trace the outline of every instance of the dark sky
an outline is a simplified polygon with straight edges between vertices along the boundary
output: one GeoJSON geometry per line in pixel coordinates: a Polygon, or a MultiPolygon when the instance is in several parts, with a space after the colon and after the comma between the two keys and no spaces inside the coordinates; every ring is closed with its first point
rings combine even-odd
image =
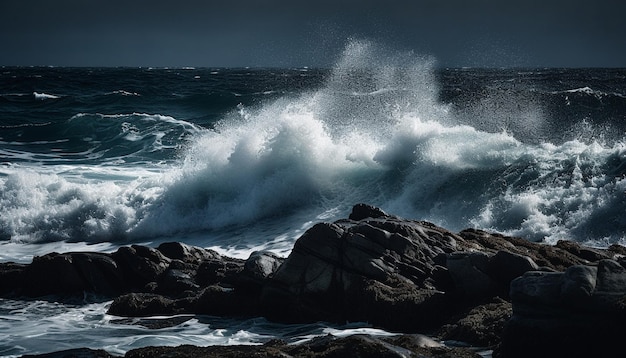
{"type": "Polygon", "coordinates": [[[346,0],[290,0],[123,0],[0,0],[0,65],[107,66],[149,66],[160,67],[199,66],[218,67],[264,66],[331,66],[349,38],[366,39],[381,43],[387,48],[434,56],[441,67],[475,66],[494,67],[626,67],[626,0],[524,0],[405,0],[346,0]]]}

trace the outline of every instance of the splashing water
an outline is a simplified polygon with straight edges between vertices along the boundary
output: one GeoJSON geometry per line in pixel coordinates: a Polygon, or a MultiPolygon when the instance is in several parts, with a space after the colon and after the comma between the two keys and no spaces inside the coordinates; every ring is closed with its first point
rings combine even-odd
{"type": "MultiPolygon", "coordinates": [[[[0,220],[0,234],[7,240],[23,242],[59,241],[116,242],[197,238],[202,246],[219,246],[225,250],[264,247],[287,253],[296,236],[315,220],[330,220],[344,216],[355,202],[368,202],[405,217],[427,220],[454,230],[475,226],[538,240],[570,239],[603,245],[624,241],[626,151],[622,140],[610,142],[561,138],[553,144],[544,140],[553,126],[548,111],[531,91],[507,100],[503,95],[521,92],[501,91],[481,97],[460,87],[461,97],[472,99],[453,104],[443,103],[433,60],[408,53],[391,53],[367,41],[351,41],[342,56],[318,87],[233,107],[208,129],[166,116],[140,115],[134,122],[128,116],[108,127],[114,140],[100,148],[105,161],[85,164],[55,159],[48,165],[13,164],[0,168],[0,206],[5,214],[0,220]],[[121,143],[142,147],[113,156],[105,157],[121,143]],[[155,160],[165,150],[177,150],[175,159],[155,160]],[[151,120],[161,127],[136,127],[151,120]]],[[[117,116],[99,116],[94,123],[121,118],[117,116]]],[[[502,87],[509,82],[498,80],[502,87]]]]}

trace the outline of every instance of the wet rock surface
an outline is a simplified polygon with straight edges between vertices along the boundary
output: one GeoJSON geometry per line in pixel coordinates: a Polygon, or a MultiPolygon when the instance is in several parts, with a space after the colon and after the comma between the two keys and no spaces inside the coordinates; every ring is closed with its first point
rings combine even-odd
{"type": "MultiPolygon", "coordinates": [[[[371,206],[358,204],[348,219],[314,225],[297,240],[290,255],[286,259],[269,252],[255,252],[246,260],[225,257],[213,251],[176,242],[162,244],[156,248],[137,245],[122,247],[110,254],[88,252],[52,253],[34,258],[32,264],[0,263],[0,296],[24,299],[54,295],[55,299],[91,293],[114,299],[109,309],[110,314],[127,317],[185,314],[205,314],[219,316],[264,316],[273,321],[302,323],[320,321],[339,322],[365,322],[390,331],[410,333],[433,332],[441,339],[466,342],[475,346],[495,348],[494,355],[503,357],[540,356],[544,353],[576,355],[581,352],[602,352],[594,342],[603,341],[602,348],[608,351],[616,346],[607,337],[616,337],[618,324],[626,315],[626,289],[625,248],[617,245],[604,249],[588,248],[573,242],[562,241],[553,246],[474,229],[454,233],[427,222],[402,219],[371,206]]],[[[267,344],[255,352],[266,355],[337,356],[345,344],[367,347],[380,356],[398,356],[394,341],[362,336],[351,340],[328,340],[325,347],[312,353],[298,352],[290,345],[279,344],[280,349],[267,344]]],[[[128,352],[127,356],[214,356],[217,348],[177,347],[128,352]]],[[[247,348],[222,347],[222,356],[241,356],[247,348]]],[[[432,348],[422,356],[448,356],[449,351],[436,355],[432,348]]],[[[368,350],[359,356],[374,356],[368,350]]],[[[470,356],[474,351],[459,349],[470,356]]]]}

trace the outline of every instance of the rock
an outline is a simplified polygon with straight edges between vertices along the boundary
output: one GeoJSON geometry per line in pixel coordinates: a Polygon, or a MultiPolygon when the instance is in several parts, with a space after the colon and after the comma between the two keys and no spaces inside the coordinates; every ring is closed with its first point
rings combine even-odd
{"type": "Polygon", "coordinates": [[[562,276],[560,290],[560,296],[563,301],[570,305],[575,305],[583,308],[588,305],[591,296],[595,290],[597,279],[596,279],[598,271],[596,267],[580,265],[576,265],[568,268],[562,276]]]}
{"type": "Polygon", "coordinates": [[[540,243],[531,242],[522,238],[510,237],[495,233],[490,233],[485,231],[474,229],[465,229],[458,234],[465,240],[461,242],[463,245],[463,249],[470,251],[479,251],[487,253],[495,253],[499,251],[504,251],[529,257],[536,265],[556,271],[563,271],[572,265],[589,264],[588,260],[561,248],[540,243]]]}
{"type": "Polygon", "coordinates": [[[455,283],[456,289],[464,295],[473,299],[481,299],[493,296],[497,290],[497,285],[492,278],[485,273],[490,259],[487,254],[480,252],[473,252],[469,253],[463,252],[448,255],[447,262],[447,267],[452,278],[455,283]]]}
{"type": "Polygon", "coordinates": [[[599,261],[604,259],[608,259],[612,258],[612,255],[606,253],[589,247],[585,247],[578,243],[573,241],[559,240],[555,246],[556,248],[560,248],[565,250],[581,258],[590,262],[594,262],[599,261]]]}
{"type": "Polygon", "coordinates": [[[508,286],[512,280],[528,271],[535,271],[539,269],[539,266],[528,256],[510,252],[505,250],[499,250],[489,261],[487,270],[489,275],[504,285],[508,286]]]}
{"type": "Polygon", "coordinates": [[[24,274],[28,265],[11,262],[7,262],[5,263],[0,263],[0,295],[9,297],[18,295],[23,288],[23,286],[26,281],[24,274]]]}
{"type": "Polygon", "coordinates": [[[203,261],[198,267],[197,269],[195,278],[198,285],[205,287],[216,284],[221,284],[227,286],[232,286],[239,282],[239,276],[243,270],[245,261],[243,260],[233,258],[218,256],[218,257],[203,261]]]}
{"type": "Polygon", "coordinates": [[[622,349],[620,330],[614,328],[620,326],[626,316],[626,270],[614,260],[602,259],[596,267],[579,265],[570,267],[563,273],[528,272],[511,283],[511,295],[513,307],[513,315],[506,325],[500,349],[498,354],[503,357],[516,357],[539,356],[544,357],[563,356],[572,357],[595,356],[608,356],[622,349]]]}
{"type": "Polygon", "coordinates": [[[132,293],[120,296],[114,299],[107,312],[108,314],[127,317],[144,317],[158,315],[163,315],[181,313],[176,308],[175,301],[158,294],[142,293],[132,293]]]}
{"type": "Polygon", "coordinates": [[[595,289],[596,291],[609,293],[620,294],[626,293],[626,269],[614,260],[602,260],[598,263],[597,272],[597,283],[595,289]]]}
{"type": "Polygon", "coordinates": [[[271,252],[263,251],[254,251],[245,262],[242,274],[246,275],[257,280],[264,280],[272,275],[282,263],[284,259],[271,252]]]}
{"type": "Polygon", "coordinates": [[[455,323],[444,326],[440,335],[443,340],[449,340],[458,341],[481,347],[495,347],[500,343],[506,322],[511,318],[512,312],[512,307],[510,302],[497,298],[494,302],[478,306],[472,309],[462,318],[455,323]]]}
{"type": "Polygon", "coordinates": [[[84,282],[84,286],[83,291],[95,293],[108,296],[116,296],[128,290],[124,276],[116,263],[109,255],[97,253],[71,253],[73,264],[84,282]]]}
{"type": "Polygon", "coordinates": [[[179,242],[167,242],[159,245],[157,250],[170,259],[182,261],[186,263],[199,264],[204,261],[214,259],[219,259],[220,255],[214,251],[192,246],[179,242]]]}
{"type": "Polygon", "coordinates": [[[248,294],[258,296],[266,280],[274,274],[283,262],[285,260],[274,253],[263,251],[254,251],[245,262],[238,281],[235,287],[237,291],[248,294]]]}
{"type": "MultiPolygon", "coordinates": [[[[493,355],[513,356],[587,352],[593,353],[593,342],[610,339],[621,342],[617,328],[626,317],[626,248],[616,245],[606,250],[587,248],[576,243],[562,242],[552,246],[470,228],[456,234],[427,222],[402,219],[371,206],[360,204],[354,207],[349,219],[314,225],[297,240],[290,255],[285,259],[268,252],[255,252],[246,261],[219,255],[213,251],[180,243],[165,243],[156,248],[138,245],[122,247],[113,253],[53,253],[34,258],[31,264],[0,263],[0,294],[4,297],[47,297],[54,300],[90,292],[114,298],[108,313],[123,316],[140,316],[186,314],[205,314],[221,316],[264,316],[271,320],[283,322],[368,322],[374,326],[398,332],[438,331],[448,339],[466,340],[474,344],[496,346],[503,322],[513,312],[502,333],[502,343],[493,355]],[[552,341],[555,346],[543,351],[552,341]]],[[[393,356],[418,351],[418,340],[403,336],[397,340],[365,338],[344,341],[335,346],[335,339],[320,340],[307,346],[283,348],[282,344],[263,346],[266,354],[311,355],[347,347],[355,351],[367,346],[378,354],[393,356]]],[[[432,347],[418,354],[450,354],[442,347],[432,347]]],[[[195,346],[190,352],[205,353],[195,346]]]]}
{"type": "Polygon", "coordinates": [[[513,302],[526,303],[531,303],[538,306],[550,306],[557,307],[561,302],[561,285],[563,273],[557,272],[547,272],[533,271],[528,272],[512,281],[510,292],[510,296],[513,302]]]}
{"type": "Polygon", "coordinates": [[[302,235],[289,256],[264,286],[260,298],[262,312],[270,318],[281,321],[304,322],[327,320],[336,322],[355,321],[366,321],[388,327],[404,328],[428,326],[441,319],[441,311],[443,303],[447,298],[440,288],[449,287],[450,281],[445,269],[435,263],[442,254],[455,251],[457,237],[446,230],[427,223],[404,220],[378,213],[374,219],[369,214],[359,221],[354,220],[361,216],[352,214],[353,221],[316,224],[302,235]]]}
{"type": "Polygon", "coordinates": [[[38,297],[51,294],[70,295],[81,293],[85,290],[85,283],[73,263],[72,254],[67,254],[51,253],[42,256],[34,257],[32,263],[24,270],[24,282],[20,292],[23,295],[31,297],[38,297]]]}
{"type": "Polygon", "coordinates": [[[200,286],[196,284],[190,274],[182,270],[169,268],[159,278],[157,285],[156,292],[171,297],[179,297],[184,296],[187,291],[200,291],[200,286]]]}
{"type": "Polygon", "coordinates": [[[369,218],[374,218],[389,217],[384,211],[379,208],[366,204],[356,204],[353,208],[351,213],[349,216],[350,220],[358,221],[369,218]]]}
{"type": "Polygon", "coordinates": [[[158,250],[145,246],[133,245],[129,247],[121,247],[111,255],[117,263],[131,287],[137,288],[141,288],[150,282],[156,281],[159,275],[163,273],[168,267],[171,261],[158,250]]]}
{"type": "Polygon", "coordinates": [[[200,295],[190,303],[190,311],[194,313],[217,316],[259,316],[257,297],[238,293],[232,289],[223,287],[218,285],[213,285],[204,289],[200,295]]]}

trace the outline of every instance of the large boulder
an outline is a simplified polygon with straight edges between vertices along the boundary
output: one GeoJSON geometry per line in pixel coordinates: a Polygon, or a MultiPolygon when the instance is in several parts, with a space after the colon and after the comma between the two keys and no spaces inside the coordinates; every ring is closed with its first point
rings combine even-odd
{"type": "Polygon", "coordinates": [[[405,220],[390,216],[374,208],[358,205],[349,220],[314,225],[298,239],[290,255],[263,287],[260,299],[263,313],[271,318],[284,321],[316,321],[321,319],[338,322],[353,321],[367,321],[388,327],[405,328],[424,326],[432,323],[435,318],[431,313],[442,307],[445,300],[443,287],[449,287],[450,279],[445,274],[445,255],[457,251],[456,242],[459,238],[455,234],[429,223],[405,220]]]}
{"type": "Polygon", "coordinates": [[[528,272],[512,282],[510,295],[513,303],[513,315],[506,326],[499,354],[503,357],[546,357],[563,356],[572,357],[595,356],[609,356],[622,349],[621,343],[622,335],[618,328],[626,317],[626,270],[618,262],[608,259],[603,259],[594,266],[578,265],[570,267],[564,272],[528,272]]]}

